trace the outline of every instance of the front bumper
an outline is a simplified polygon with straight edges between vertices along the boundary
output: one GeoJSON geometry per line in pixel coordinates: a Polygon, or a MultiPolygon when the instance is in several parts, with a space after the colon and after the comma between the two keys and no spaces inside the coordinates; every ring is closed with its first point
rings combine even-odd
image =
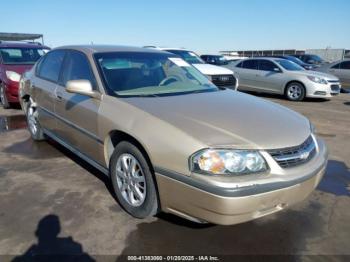
{"type": "Polygon", "coordinates": [[[340,82],[332,82],[325,85],[326,84],[319,84],[309,81],[305,84],[306,86],[306,90],[307,94],[306,95],[307,97],[322,98],[329,98],[339,94],[341,90],[341,86],[340,82]]]}
{"type": "Polygon", "coordinates": [[[179,180],[180,174],[175,174],[162,170],[156,169],[156,174],[162,210],[197,222],[209,222],[224,225],[229,225],[236,224],[255,219],[270,214],[274,213],[301,201],[308,197],[311,192],[316,188],[325,172],[328,154],[327,149],[323,142],[319,140],[317,152],[316,156],[309,162],[299,167],[291,168],[286,172],[278,174],[267,174],[265,179],[269,182],[264,183],[262,179],[251,182],[249,187],[246,182],[242,187],[232,187],[217,186],[206,184],[194,178],[182,176],[179,180]]]}

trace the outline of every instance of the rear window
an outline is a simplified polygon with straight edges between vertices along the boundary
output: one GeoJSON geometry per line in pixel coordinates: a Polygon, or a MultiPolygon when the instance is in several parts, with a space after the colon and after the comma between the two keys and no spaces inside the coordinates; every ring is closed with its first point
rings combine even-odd
{"type": "Polygon", "coordinates": [[[37,48],[0,48],[0,53],[4,64],[33,64],[39,60],[48,50],[49,49],[37,48]]]}

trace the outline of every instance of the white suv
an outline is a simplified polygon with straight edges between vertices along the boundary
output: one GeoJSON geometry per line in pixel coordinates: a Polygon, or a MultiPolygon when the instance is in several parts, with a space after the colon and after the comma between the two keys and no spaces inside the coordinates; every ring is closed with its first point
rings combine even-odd
{"type": "Polygon", "coordinates": [[[178,55],[188,63],[192,65],[196,68],[203,74],[207,76],[212,83],[219,87],[223,87],[232,89],[236,90],[238,86],[238,79],[234,76],[234,72],[226,68],[218,66],[205,63],[197,54],[189,50],[178,48],[161,48],[152,46],[148,46],[144,48],[154,48],[160,50],[169,52],[178,55]]]}

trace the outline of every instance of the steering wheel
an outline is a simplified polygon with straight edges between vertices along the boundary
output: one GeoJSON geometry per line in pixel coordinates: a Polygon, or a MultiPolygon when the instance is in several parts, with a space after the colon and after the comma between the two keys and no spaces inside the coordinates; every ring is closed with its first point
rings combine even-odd
{"type": "Polygon", "coordinates": [[[174,82],[181,81],[181,79],[177,76],[173,75],[175,76],[170,76],[164,79],[160,82],[159,86],[165,86],[170,84],[174,82]]]}

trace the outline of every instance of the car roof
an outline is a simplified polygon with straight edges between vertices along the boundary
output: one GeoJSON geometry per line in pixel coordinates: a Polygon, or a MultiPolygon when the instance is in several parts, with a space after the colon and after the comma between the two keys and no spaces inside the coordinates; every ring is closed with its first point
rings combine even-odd
{"type": "Polygon", "coordinates": [[[66,45],[68,46],[63,46],[55,48],[55,50],[62,49],[68,49],[77,50],[83,52],[87,54],[101,53],[108,52],[139,52],[160,53],[166,53],[162,51],[157,49],[151,48],[146,48],[129,46],[115,45],[66,45]]]}
{"type": "Polygon", "coordinates": [[[162,50],[177,51],[186,51],[190,52],[192,51],[184,48],[173,48],[161,47],[157,49],[162,50]]]}
{"type": "Polygon", "coordinates": [[[0,48],[39,48],[50,49],[50,48],[44,45],[41,45],[40,43],[16,42],[12,42],[0,41],[0,48]]]}
{"type": "Polygon", "coordinates": [[[254,60],[267,60],[274,61],[283,59],[284,58],[272,57],[251,57],[253,58],[244,59],[241,61],[254,60]]]}

